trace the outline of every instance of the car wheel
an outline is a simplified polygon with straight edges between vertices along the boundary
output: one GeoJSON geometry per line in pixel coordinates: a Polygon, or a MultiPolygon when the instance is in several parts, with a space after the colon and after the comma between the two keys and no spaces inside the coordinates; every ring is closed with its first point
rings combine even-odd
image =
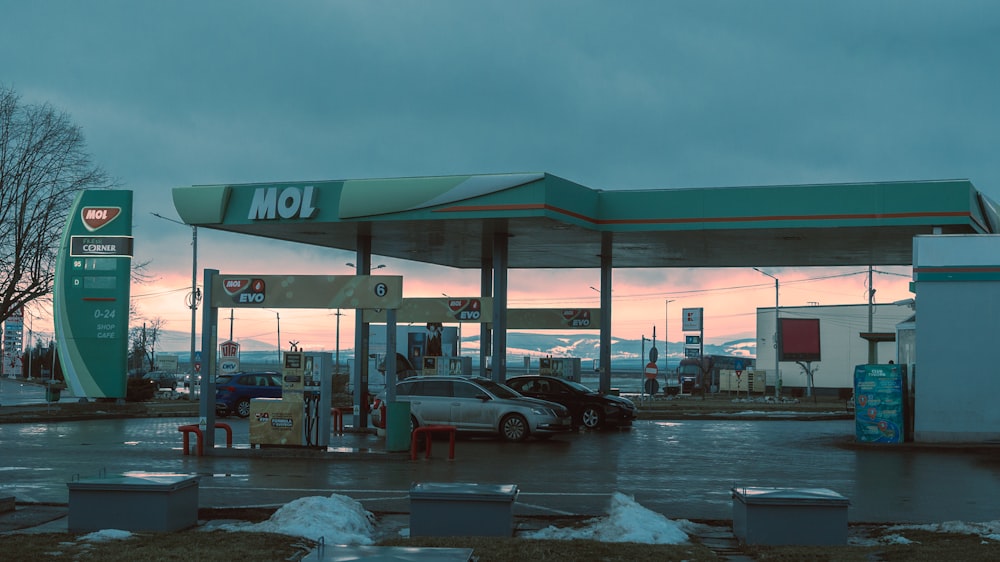
{"type": "Polygon", "coordinates": [[[603,423],[603,412],[595,406],[586,406],[581,415],[583,426],[589,429],[598,429],[603,423]]]}
{"type": "Polygon", "coordinates": [[[410,430],[411,434],[415,429],[419,427],[419,423],[415,417],[415,416],[411,414],[410,419],[410,430]]]}
{"type": "Polygon", "coordinates": [[[528,424],[525,418],[518,414],[509,414],[501,420],[500,427],[501,434],[504,439],[511,442],[517,442],[525,440],[529,433],[528,424]]]}
{"type": "Polygon", "coordinates": [[[236,412],[239,417],[244,418],[249,417],[250,413],[250,403],[249,399],[244,399],[237,402],[236,412]]]}

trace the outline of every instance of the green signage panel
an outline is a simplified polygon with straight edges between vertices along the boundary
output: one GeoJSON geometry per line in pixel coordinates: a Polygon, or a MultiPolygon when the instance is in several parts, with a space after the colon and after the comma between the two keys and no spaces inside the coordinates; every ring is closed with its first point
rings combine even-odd
{"type": "MultiPolygon", "coordinates": [[[[492,297],[443,298],[405,298],[398,308],[396,321],[403,323],[479,323],[490,322],[492,318],[492,297]]],[[[363,321],[369,323],[385,323],[387,319],[385,309],[364,309],[363,321]]]]}
{"type": "Polygon", "coordinates": [[[92,190],[79,193],[70,211],[59,249],[53,295],[56,338],[59,358],[68,385],[76,396],[96,398],[124,398],[126,393],[131,258],[133,245],[131,233],[133,192],[125,190],[92,190]]]}
{"type": "Polygon", "coordinates": [[[402,300],[402,276],[386,276],[262,275],[242,275],[220,274],[213,278],[211,306],[217,308],[350,308],[358,309],[371,308],[398,309],[402,300]]]}
{"type": "Polygon", "coordinates": [[[562,308],[558,309],[508,309],[507,329],[599,329],[600,321],[600,309],[577,309],[562,308]]]}

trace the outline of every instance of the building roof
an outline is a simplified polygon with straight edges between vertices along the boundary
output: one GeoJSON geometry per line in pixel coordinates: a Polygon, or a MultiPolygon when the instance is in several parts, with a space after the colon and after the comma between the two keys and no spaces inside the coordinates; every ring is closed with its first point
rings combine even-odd
{"type": "Polygon", "coordinates": [[[370,236],[372,255],[478,270],[491,254],[494,234],[508,237],[508,259],[510,268],[599,268],[602,237],[610,234],[615,268],[890,265],[912,265],[913,237],[920,234],[963,234],[996,233],[999,225],[997,205],[982,194],[967,180],[948,180],[675,189],[606,190],[590,188],[547,173],[506,174],[294,182],[180,187],[173,189],[174,205],[183,221],[196,226],[346,250],[356,251],[359,237],[370,236]]]}

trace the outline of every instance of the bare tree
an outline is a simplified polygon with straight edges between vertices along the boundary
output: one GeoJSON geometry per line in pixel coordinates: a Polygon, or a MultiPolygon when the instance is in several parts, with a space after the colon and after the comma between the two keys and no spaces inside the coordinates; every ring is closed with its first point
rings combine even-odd
{"type": "Polygon", "coordinates": [[[62,230],[76,193],[84,189],[109,187],[106,172],[91,163],[80,128],[72,124],[68,116],[48,104],[34,105],[21,103],[20,97],[11,89],[0,84],[0,321],[7,319],[14,311],[35,300],[47,297],[51,292],[54,280],[54,270],[62,230]]]}
{"type": "Polygon", "coordinates": [[[162,330],[166,323],[162,318],[156,317],[143,322],[141,326],[134,326],[129,329],[130,351],[129,358],[130,370],[144,371],[146,364],[150,370],[156,370],[156,345],[162,330]]]}

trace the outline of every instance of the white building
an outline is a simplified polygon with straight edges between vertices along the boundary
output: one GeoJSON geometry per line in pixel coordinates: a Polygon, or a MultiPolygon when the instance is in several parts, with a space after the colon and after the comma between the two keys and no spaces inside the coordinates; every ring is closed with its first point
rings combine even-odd
{"type": "Polygon", "coordinates": [[[948,443],[974,442],[979,443],[1000,441],[1000,409],[996,405],[1000,392],[996,348],[1000,340],[1000,235],[941,235],[914,237],[914,282],[917,298],[915,357],[908,358],[907,363],[913,363],[914,409],[914,441],[948,443]]]}
{"type": "MultiPolygon", "coordinates": [[[[914,311],[909,304],[874,304],[869,314],[869,305],[851,305],[780,307],[780,317],[819,319],[821,360],[812,362],[814,374],[813,384],[817,395],[831,395],[844,394],[849,397],[854,384],[854,367],[869,362],[869,342],[862,337],[863,333],[895,334],[897,325],[913,316],[914,311]],[[871,315],[871,330],[869,330],[869,315],[871,315]]],[[[757,330],[758,338],[755,374],[766,373],[767,385],[773,390],[775,379],[772,375],[775,362],[775,308],[757,308],[757,330]]],[[[806,395],[807,377],[803,368],[795,362],[784,361],[779,364],[782,395],[806,395]]],[[[897,362],[896,341],[881,341],[876,343],[876,363],[897,362]]]]}

